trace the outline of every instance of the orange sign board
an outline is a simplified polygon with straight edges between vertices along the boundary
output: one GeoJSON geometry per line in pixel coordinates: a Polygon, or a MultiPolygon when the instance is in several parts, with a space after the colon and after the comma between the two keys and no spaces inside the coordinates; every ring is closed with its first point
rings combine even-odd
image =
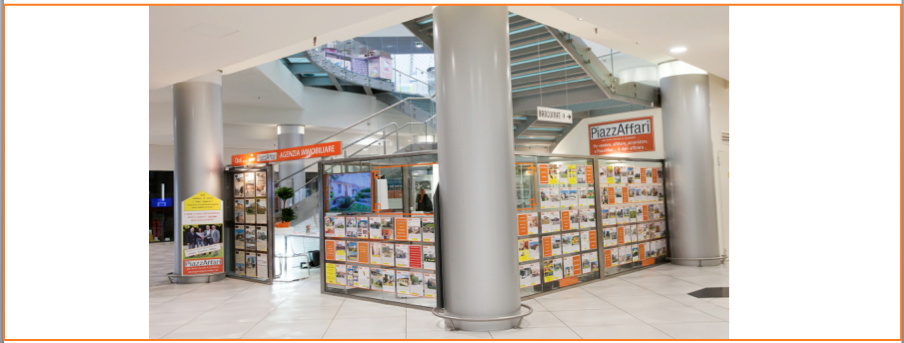
{"type": "Polygon", "coordinates": [[[576,284],[578,283],[578,277],[576,276],[571,276],[573,277],[568,277],[563,279],[559,281],[559,285],[560,287],[564,287],[576,284]]]}
{"type": "Polygon", "coordinates": [[[586,182],[588,185],[592,185],[594,183],[593,174],[594,173],[592,165],[586,165],[585,168],[586,182]]]}
{"type": "Polygon", "coordinates": [[[308,158],[312,158],[330,156],[335,156],[341,154],[341,141],[331,142],[290,148],[265,151],[247,154],[233,155],[231,161],[231,166],[239,166],[260,163],[277,162],[308,158]]]}
{"type": "Polygon", "coordinates": [[[589,125],[589,148],[591,155],[606,155],[620,153],[631,153],[655,150],[655,146],[653,130],[653,116],[597,123],[589,125]]]}
{"type": "Polygon", "coordinates": [[[651,265],[655,263],[655,258],[648,258],[641,261],[642,262],[641,265],[643,266],[647,266],[651,265]]]}
{"type": "Polygon", "coordinates": [[[611,250],[605,250],[604,252],[605,268],[609,268],[612,267],[612,263],[611,250]]]}
{"type": "Polygon", "coordinates": [[[541,185],[545,185],[549,184],[548,165],[544,164],[541,164],[537,167],[539,167],[539,173],[540,183],[541,185]]]}

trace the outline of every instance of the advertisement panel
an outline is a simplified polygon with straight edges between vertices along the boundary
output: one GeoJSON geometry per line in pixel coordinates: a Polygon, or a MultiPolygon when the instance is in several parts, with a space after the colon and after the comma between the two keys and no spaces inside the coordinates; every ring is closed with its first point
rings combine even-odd
{"type": "Polygon", "coordinates": [[[203,191],[183,201],[181,205],[182,209],[181,223],[182,229],[182,275],[212,274],[224,272],[224,252],[222,239],[223,235],[223,201],[203,191]]]}
{"type": "Polygon", "coordinates": [[[590,154],[599,156],[620,153],[632,153],[648,151],[655,151],[655,146],[653,128],[653,116],[647,117],[635,118],[592,124],[588,126],[589,134],[589,148],[590,154]]]}

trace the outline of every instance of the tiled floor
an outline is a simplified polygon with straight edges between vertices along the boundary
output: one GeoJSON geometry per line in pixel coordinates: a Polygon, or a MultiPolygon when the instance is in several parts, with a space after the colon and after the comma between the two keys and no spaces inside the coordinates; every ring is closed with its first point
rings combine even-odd
{"type": "Polygon", "coordinates": [[[687,267],[667,264],[524,301],[536,311],[524,320],[522,329],[485,332],[449,331],[440,319],[425,311],[320,294],[319,275],[315,274],[309,279],[292,283],[278,283],[271,286],[233,279],[207,284],[170,285],[165,274],[172,272],[174,255],[172,243],[150,243],[150,288],[149,292],[150,338],[235,338],[254,339],[277,338],[312,339],[405,339],[631,339],[695,339],[728,339],[728,298],[698,299],[686,294],[702,288],[728,286],[729,264],[715,267],[687,267]]]}

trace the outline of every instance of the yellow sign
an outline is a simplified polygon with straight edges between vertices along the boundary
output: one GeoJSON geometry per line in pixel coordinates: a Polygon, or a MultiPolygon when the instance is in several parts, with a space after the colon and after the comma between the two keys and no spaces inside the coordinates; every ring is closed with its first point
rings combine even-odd
{"type": "Polygon", "coordinates": [[[336,279],[336,265],[327,262],[326,267],[326,283],[331,284],[337,284],[336,279]]]}
{"type": "Polygon", "coordinates": [[[184,201],[184,211],[199,211],[220,210],[221,200],[203,191],[202,191],[189,198],[184,201]]]}

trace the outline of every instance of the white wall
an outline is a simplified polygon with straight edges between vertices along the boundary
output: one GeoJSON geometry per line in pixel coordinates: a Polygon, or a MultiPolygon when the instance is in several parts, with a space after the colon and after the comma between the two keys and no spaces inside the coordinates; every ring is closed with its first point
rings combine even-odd
{"type": "Polygon", "coordinates": [[[665,151],[663,143],[661,109],[657,108],[653,109],[630,112],[587,118],[583,119],[556,148],[553,152],[557,154],[565,154],[590,155],[589,142],[589,136],[588,125],[597,123],[632,118],[653,116],[653,129],[655,150],[646,152],[613,154],[605,156],[611,156],[640,158],[663,159],[665,151]]]}

